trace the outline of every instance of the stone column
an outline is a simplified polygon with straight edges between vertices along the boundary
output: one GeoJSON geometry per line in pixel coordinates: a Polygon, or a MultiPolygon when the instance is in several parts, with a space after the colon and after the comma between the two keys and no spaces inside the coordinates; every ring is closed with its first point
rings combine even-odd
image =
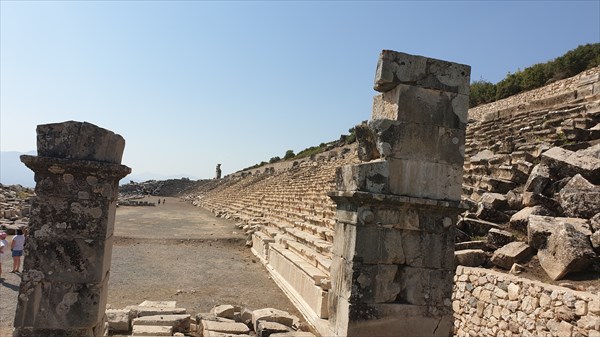
{"type": "Polygon", "coordinates": [[[35,172],[36,196],[32,203],[29,232],[26,245],[23,272],[14,324],[14,337],[67,337],[97,337],[103,335],[105,309],[113,240],[113,231],[119,180],[131,172],[130,168],[120,165],[125,143],[121,136],[88,123],[70,121],[62,123],[39,125],[37,129],[38,156],[21,156],[21,161],[35,172]]]}
{"type": "Polygon", "coordinates": [[[368,123],[356,127],[360,158],[364,163],[339,168],[337,172],[337,191],[330,193],[337,205],[337,211],[331,272],[332,284],[329,300],[330,332],[337,336],[451,336],[453,329],[451,300],[454,271],[454,228],[458,215],[461,211],[460,204],[465,135],[467,119],[470,66],[385,50],[380,54],[374,88],[382,93],[374,97],[372,117],[368,123]]]}

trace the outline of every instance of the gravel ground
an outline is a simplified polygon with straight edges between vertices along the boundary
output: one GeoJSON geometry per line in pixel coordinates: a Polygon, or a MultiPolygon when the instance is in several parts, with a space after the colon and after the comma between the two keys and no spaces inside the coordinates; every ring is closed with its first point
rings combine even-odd
{"type": "MultiPolygon", "coordinates": [[[[179,306],[193,313],[204,312],[218,304],[238,304],[251,308],[274,307],[302,317],[269,276],[267,271],[245,246],[245,236],[234,226],[235,222],[215,217],[209,212],[174,198],[166,198],[166,203],[152,207],[121,207],[117,209],[111,271],[109,282],[108,302],[112,308],[121,308],[148,300],[175,300],[179,306]]],[[[11,337],[12,327],[20,279],[18,275],[4,272],[2,276],[6,279],[0,284],[0,337],[11,337]]],[[[155,196],[147,201],[158,201],[155,196]]]]}

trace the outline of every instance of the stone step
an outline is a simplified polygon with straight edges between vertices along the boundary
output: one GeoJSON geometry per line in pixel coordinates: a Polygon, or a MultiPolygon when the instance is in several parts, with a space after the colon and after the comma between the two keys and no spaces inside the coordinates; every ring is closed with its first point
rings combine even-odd
{"type": "Polygon", "coordinates": [[[189,330],[191,321],[191,316],[188,314],[182,314],[180,315],[162,315],[146,316],[135,318],[132,323],[134,327],[139,325],[152,326],[171,326],[174,332],[185,332],[189,330]]]}

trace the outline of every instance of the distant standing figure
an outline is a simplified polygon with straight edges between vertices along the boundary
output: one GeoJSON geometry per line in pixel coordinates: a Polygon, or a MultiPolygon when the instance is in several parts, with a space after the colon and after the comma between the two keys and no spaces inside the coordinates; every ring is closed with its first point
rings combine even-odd
{"type": "Polygon", "coordinates": [[[19,272],[21,261],[21,256],[23,256],[23,252],[25,243],[25,237],[22,230],[18,229],[15,236],[13,238],[11,244],[11,248],[13,260],[13,268],[12,273],[16,273],[19,272]]]}
{"type": "Polygon", "coordinates": [[[158,199],[158,203],[160,206],[161,201],[162,200],[158,199]]]}
{"type": "Polygon", "coordinates": [[[214,179],[220,179],[221,177],[221,167],[220,169],[221,164],[217,164],[216,169],[216,178],[214,179]]]}
{"type": "Polygon", "coordinates": [[[7,235],[4,231],[0,231],[0,279],[2,279],[2,263],[5,258],[6,255],[7,257],[8,247],[8,242],[4,239],[8,236],[7,235]]]}
{"type": "Polygon", "coordinates": [[[163,206],[166,202],[166,199],[163,199],[163,206]]]}

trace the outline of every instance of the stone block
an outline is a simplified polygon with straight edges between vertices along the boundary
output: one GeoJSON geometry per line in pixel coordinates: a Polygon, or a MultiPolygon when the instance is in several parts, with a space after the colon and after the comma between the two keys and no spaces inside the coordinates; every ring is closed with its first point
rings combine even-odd
{"type": "Polygon", "coordinates": [[[487,235],[487,240],[488,244],[489,244],[496,247],[501,247],[513,241],[514,241],[514,235],[510,232],[498,229],[490,229],[490,230],[487,235]]]}
{"type": "Polygon", "coordinates": [[[260,321],[274,322],[285,325],[285,326],[292,327],[294,323],[298,321],[297,317],[288,313],[284,311],[272,308],[265,308],[261,309],[255,310],[252,313],[252,322],[253,326],[257,326],[257,322],[260,321]]]}
{"type": "Polygon", "coordinates": [[[590,218],[600,211],[600,186],[596,186],[584,178],[579,174],[577,174],[562,188],[558,194],[558,199],[565,215],[569,217],[590,219],[590,218]]]}
{"type": "Polygon", "coordinates": [[[132,324],[134,327],[138,325],[167,326],[172,326],[174,332],[188,332],[190,328],[191,320],[191,316],[188,314],[180,314],[176,315],[162,315],[146,316],[140,317],[133,319],[132,324]]]}
{"type": "Polygon", "coordinates": [[[476,219],[464,217],[459,220],[457,224],[457,228],[471,236],[486,236],[491,229],[501,229],[497,224],[487,221],[476,219]]]}
{"type": "Polygon", "coordinates": [[[368,125],[377,136],[376,141],[378,152],[385,158],[392,158],[434,162],[455,165],[463,165],[464,157],[465,131],[460,129],[456,129],[427,124],[421,124],[413,122],[395,121],[383,119],[369,121],[368,125]]]}
{"type": "Polygon", "coordinates": [[[131,310],[125,309],[107,309],[106,312],[107,321],[109,326],[109,330],[113,333],[128,333],[131,328],[131,322],[132,314],[131,310]]]}
{"type": "Polygon", "coordinates": [[[569,224],[565,224],[561,229],[557,230],[547,238],[546,246],[540,249],[537,254],[542,267],[553,280],[557,280],[572,272],[579,272],[585,270],[591,263],[596,256],[591,246],[588,236],[582,233],[569,224]]]}
{"type": "Polygon", "coordinates": [[[137,317],[149,316],[160,315],[169,315],[186,314],[187,309],[183,308],[161,307],[139,306],[127,306],[126,309],[130,309],[134,312],[137,317]]]}
{"type": "Polygon", "coordinates": [[[389,190],[389,169],[387,161],[375,161],[354,165],[342,166],[336,170],[336,186],[338,190],[345,191],[361,191],[375,193],[387,193],[389,190]]]}
{"type": "Polygon", "coordinates": [[[397,301],[414,305],[435,306],[443,306],[443,300],[452,298],[452,287],[454,275],[453,271],[406,267],[399,267],[395,282],[399,285],[400,289],[397,295],[397,301]]]}
{"type": "Polygon", "coordinates": [[[512,215],[509,221],[509,227],[512,229],[517,230],[524,233],[527,233],[529,218],[532,215],[540,215],[545,216],[552,215],[552,212],[546,208],[540,205],[536,205],[538,206],[526,207],[512,215]]]}
{"type": "Polygon", "coordinates": [[[547,165],[539,164],[534,166],[524,187],[524,191],[531,192],[539,194],[542,194],[547,185],[550,183],[550,171],[547,165]]]}
{"type": "Polygon", "coordinates": [[[402,84],[398,84],[395,88],[379,95],[374,96],[371,120],[386,119],[418,123],[441,126],[456,129],[466,129],[468,106],[468,96],[460,94],[436,90],[420,88],[415,86],[402,84]]]}
{"type": "Polygon", "coordinates": [[[506,245],[495,251],[491,258],[491,262],[495,265],[508,270],[512,267],[514,263],[520,262],[530,256],[531,252],[531,248],[526,243],[522,242],[511,242],[506,245]]]}
{"type": "Polygon", "coordinates": [[[508,208],[508,200],[506,196],[502,194],[498,193],[486,192],[488,193],[484,193],[479,201],[481,203],[498,210],[504,210],[508,208]]]}
{"type": "Polygon", "coordinates": [[[41,125],[37,125],[37,147],[38,155],[42,157],[49,157],[95,161],[114,163],[120,164],[125,144],[125,140],[119,135],[107,130],[86,122],[80,122],[71,121],[67,122],[41,125]]]}
{"type": "Polygon", "coordinates": [[[583,235],[588,236],[592,234],[591,230],[589,228],[587,220],[575,218],[556,217],[533,215],[529,217],[529,222],[527,231],[528,239],[528,244],[533,248],[537,250],[544,248],[546,245],[547,238],[554,232],[563,228],[567,225],[573,226],[578,231],[582,233],[583,235]]]}
{"type": "Polygon", "coordinates": [[[404,159],[396,159],[392,158],[388,160],[389,164],[389,172],[395,172],[389,178],[389,190],[392,194],[423,198],[442,200],[460,201],[462,190],[462,165],[452,165],[441,163],[437,163],[404,159]]]}
{"type": "Polygon", "coordinates": [[[132,336],[173,336],[173,328],[170,326],[153,326],[137,325],[133,327],[132,332],[132,336]]]}
{"type": "Polygon", "coordinates": [[[486,253],[481,249],[464,249],[466,250],[461,250],[454,253],[456,264],[465,266],[474,267],[480,266],[486,263],[488,258],[486,253]]]}
{"type": "Polygon", "coordinates": [[[510,217],[506,214],[502,212],[495,209],[488,204],[484,203],[479,203],[476,213],[477,218],[480,219],[497,223],[504,223],[509,221],[510,217]]]}
{"type": "Polygon", "coordinates": [[[554,147],[542,154],[542,162],[546,164],[550,169],[552,173],[559,177],[569,177],[580,174],[589,181],[594,184],[600,184],[600,159],[587,155],[581,154],[558,147],[554,147]]]}
{"type": "Polygon", "coordinates": [[[207,330],[229,334],[237,334],[235,335],[243,334],[247,334],[251,331],[246,325],[242,323],[232,322],[221,322],[205,320],[201,320],[203,330],[207,330]]]}
{"type": "Polygon", "coordinates": [[[385,92],[394,88],[399,84],[407,84],[419,87],[462,94],[469,96],[470,80],[470,66],[436,59],[419,56],[388,50],[383,50],[379,57],[376,72],[374,89],[381,92],[385,92]]]}
{"type": "Polygon", "coordinates": [[[163,308],[176,308],[176,301],[154,301],[146,300],[141,303],[137,306],[144,307],[151,307],[158,308],[156,307],[163,308]]]}
{"type": "Polygon", "coordinates": [[[256,331],[257,337],[268,337],[273,335],[273,334],[285,332],[291,332],[292,330],[291,328],[285,325],[279,323],[266,321],[262,320],[259,320],[257,328],[256,326],[256,331]]]}

